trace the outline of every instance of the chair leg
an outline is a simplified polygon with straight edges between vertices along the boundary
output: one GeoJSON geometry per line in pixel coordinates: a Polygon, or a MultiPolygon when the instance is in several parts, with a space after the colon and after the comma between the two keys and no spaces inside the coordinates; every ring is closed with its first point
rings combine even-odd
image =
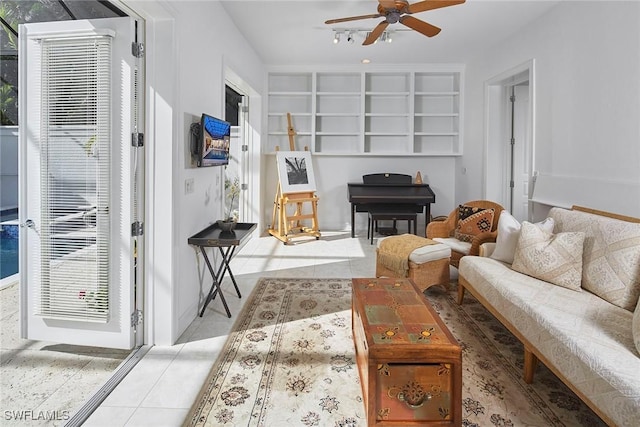
{"type": "Polygon", "coordinates": [[[465,290],[464,286],[458,281],[458,286],[457,295],[458,293],[457,301],[458,305],[462,305],[464,296],[465,290]]]}

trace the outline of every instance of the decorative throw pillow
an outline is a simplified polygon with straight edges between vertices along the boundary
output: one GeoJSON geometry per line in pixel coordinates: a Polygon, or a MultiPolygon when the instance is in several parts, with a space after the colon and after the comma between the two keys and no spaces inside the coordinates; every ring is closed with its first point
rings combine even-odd
{"type": "MultiPolygon", "coordinates": [[[[490,257],[497,260],[511,264],[513,263],[515,250],[520,233],[521,223],[506,210],[503,210],[500,215],[497,227],[497,232],[496,245],[494,250],[490,257]]],[[[554,221],[551,217],[534,224],[548,233],[553,233],[554,221]]]]}
{"type": "Polygon", "coordinates": [[[640,355],[640,299],[639,299],[633,314],[632,323],[632,334],[636,348],[640,355]]]}
{"type": "Polygon", "coordinates": [[[517,243],[512,268],[517,271],[550,283],[577,291],[581,290],[582,268],[582,258],[585,235],[583,232],[567,232],[555,234],[545,232],[535,225],[525,221],[521,225],[520,236],[517,243]]]}
{"type": "Polygon", "coordinates": [[[471,242],[475,236],[481,233],[491,231],[492,223],[493,223],[494,211],[492,208],[487,209],[463,205],[459,205],[458,212],[458,218],[457,225],[454,232],[454,237],[465,242],[471,242]]]}
{"type": "Polygon", "coordinates": [[[580,231],[585,233],[585,240],[583,254],[583,269],[582,288],[595,294],[608,302],[632,312],[636,306],[640,293],[640,227],[640,223],[634,223],[583,212],[553,207],[548,214],[555,219],[557,231],[580,231]]]}

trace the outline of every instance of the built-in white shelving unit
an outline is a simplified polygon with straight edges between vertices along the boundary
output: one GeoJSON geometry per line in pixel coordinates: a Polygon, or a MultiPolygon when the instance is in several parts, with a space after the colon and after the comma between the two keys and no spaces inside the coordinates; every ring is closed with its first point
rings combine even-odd
{"type": "Polygon", "coordinates": [[[297,149],[307,146],[315,154],[338,155],[420,155],[425,156],[462,154],[462,137],[460,132],[462,96],[462,66],[453,66],[449,69],[398,71],[277,71],[268,73],[268,95],[267,99],[268,133],[266,152],[273,152],[276,146],[288,150],[287,112],[291,113],[296,136],[297,149]]]}

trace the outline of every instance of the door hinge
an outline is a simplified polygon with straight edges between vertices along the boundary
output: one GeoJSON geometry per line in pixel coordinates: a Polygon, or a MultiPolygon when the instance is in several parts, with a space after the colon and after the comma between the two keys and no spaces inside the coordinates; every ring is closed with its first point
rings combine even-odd
{"type": "Polygon", "coordinates": [[[512,137],[510,140],[511,145],[514,145],[515,143],[515,138],[512,137]]]}
{"type": "Polygon", "coordinates": [[[510,188],[514,188],[515,184],[514,186],[514,182],[512,179],[510,182],[510,188]]]}
{"type": "Polygon", "coordinates": [[[510,102],[514,103],[516,100],[516,99],[515,95],[511,95],[510,98],[510,102]]]}
{"type": "Polygon", "coordinates": [[[241,190],[247,190],[248,188],[248,184],[244,183],[242,184],[241,185],[241,190]]]}
{"type": "Polygon", "coordinates": [[[131,315],[131,327],[134,327],[143,323],[143,312],[140,310],[135,310],[131,315]]]}
{"type": "Polygon", "coordinates": [[[141,43],[132,42],[132,55],[137,58],[142,58],[144,55],[144,45],[145,44],[141,43]]]}
{"type": "Polygon", "coordinates": [[[134,236],[139,236],[143,235],[143,231],[144,231],[143,227],[143,223],[139,221],[137,221],[131,224],[131,235],[134,236]]]}
{"type": "Polygon", "coordinates": [[[249,107],[245,105],[244,105],[240,107],[241,111],[241,112],[246,113],[250,112],[249,111],[249,107]]]}
{"type": "Polygon", "coordinates": [[[144,145],[144,133],[132,133],[132,146],[135,147],[143,147],[144,145]]]}
{"type": "Polygon", "coordinates": [[[241,147],[241,151],[243,152],[247,152],[248,150],[248,145],[244,144],[241,147]]]}

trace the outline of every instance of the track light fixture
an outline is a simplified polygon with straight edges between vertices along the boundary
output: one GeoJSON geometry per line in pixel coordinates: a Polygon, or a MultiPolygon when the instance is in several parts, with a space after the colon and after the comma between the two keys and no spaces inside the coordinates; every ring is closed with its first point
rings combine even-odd
{"type": "MultiPolygon", "coordinates": [[[[355,43],[356,36],[361,34],[365,40],[372,33],[366,30],[360,29],[337,29],[332,31],[334,32],[333,44],[338,44],[341,40],[343,34],[346,38],[346,41],[350,44],[355,43]]],[[[376,42],[379,41],[390,43],[392,42],[392,31],[386,31],[383,32],[380,36],[374,43],[378,43],[376,42]]]]}
{"type": "Polygon", "coordinates": [[[353,35],[354,37],[354,31],[350,31],[347,38],[347,42],[351,44],[353,44],[355,41],[353,35]]]}

